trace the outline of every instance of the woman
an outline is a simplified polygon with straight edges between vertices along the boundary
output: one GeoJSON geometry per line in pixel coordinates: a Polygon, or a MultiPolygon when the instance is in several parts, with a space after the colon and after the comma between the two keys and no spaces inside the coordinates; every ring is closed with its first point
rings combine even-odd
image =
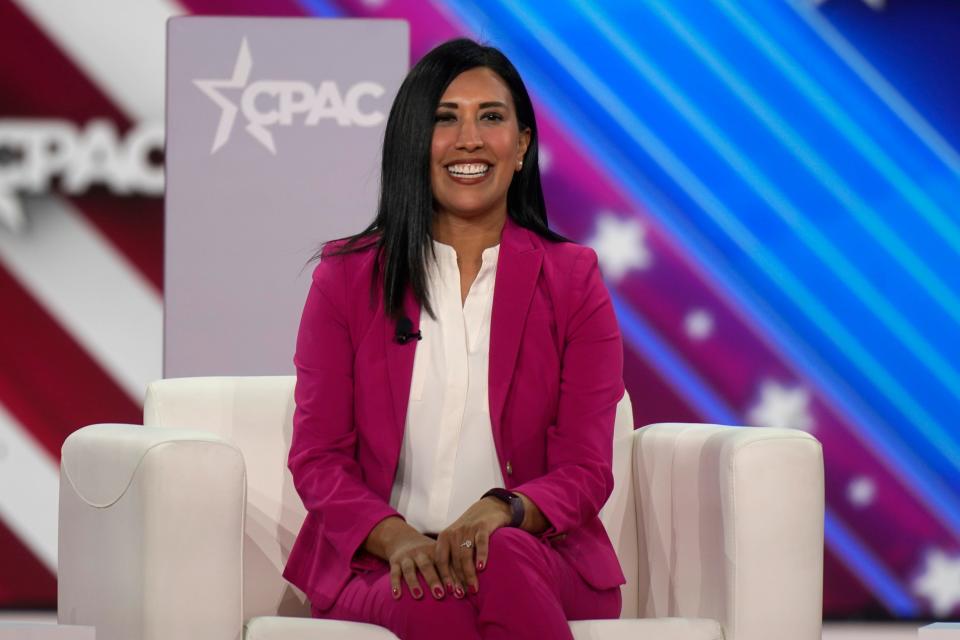
{"type": "Polygon", "coordinates": [[[623,574],[597,514],[612,490],[612,432],[616,405],[623,393],[621,339],[608,294],[599,275],[595,253],[548,230],[537,162],[537,131],[531,102],[517,71],[499,50],[457,39],[433,49],[413,68],[398,92],[385,129],[379,214],[361,234],[325,245],[304,310],[296,349],[296,409],[289,467],[308,514],[286,566],[285,577],[308,594],[316,617],[367,622],[387,627],[401,638],[571,638],[567,619],[618,618],[623,574]]]}

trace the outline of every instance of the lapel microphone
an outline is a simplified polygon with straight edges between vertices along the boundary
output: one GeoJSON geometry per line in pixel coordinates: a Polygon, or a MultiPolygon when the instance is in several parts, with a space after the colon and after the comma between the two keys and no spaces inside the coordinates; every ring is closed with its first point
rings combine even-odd
{"type": "Polygon", "coordinates": [[[414,333],[412,321],[406,317],[402,317],[396,321],[395,336],[395,341],[402,345],[413,339],[419,340],[423,339],[421,333],[418,329],[414,333]]]}

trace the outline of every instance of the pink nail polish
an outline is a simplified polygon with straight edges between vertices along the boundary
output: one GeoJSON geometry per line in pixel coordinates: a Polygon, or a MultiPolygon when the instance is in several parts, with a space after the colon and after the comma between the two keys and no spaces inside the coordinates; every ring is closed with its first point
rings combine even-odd
{"type": "Polygon", "coordinates": [[[421,589],[415,587],[412,591],[412,595],[416,598],[418,599],[422,597],[422,593],[421,589]]]}
{"type": "Polygon", "coordinates": [[[444,597],[444,590],[439,587],[437,587],[433,589],[433,593],[436,598],[439,599],[444,597]]]}
{"type": "Polygon", "coordinates": [[[454,590],[454,594],[458,599],[462,599],[463,598],[465,594],[463,590],[460,586],[456,586],[454,590]]]}
{"type": "Polygon", "coordinates": [[[477,564],[477,569],[478,571],[482,571],[484,569],[484,565],[485,566],[483,561],[478,561],[477,564]]]}
{"type": "Polygon", "coordinates": [[[472,594],[477,594],[479,589],[477,585],[471,585],[473,584],[469,585],[469,589],[472,594]]]}
{"type": "Polygon", "coordinates": [[[394,598],[399,598],[401,594],[401,590],[397,587],[393,587],[392,590],[392,594],[394,598]]]}
{"type": "Polygon", "coordinates": [[[448,594],[452,594],[454,590],[453,584],[451,583],[447,583],[446,586],[446,591],[448,594]]]}

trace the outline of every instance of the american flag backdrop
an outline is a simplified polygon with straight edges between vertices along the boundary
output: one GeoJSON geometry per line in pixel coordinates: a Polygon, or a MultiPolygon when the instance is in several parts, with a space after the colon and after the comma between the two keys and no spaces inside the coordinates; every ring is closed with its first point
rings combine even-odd
{"type": "Polygon", "coordinates": [[[139,422],[145,384],[161,376],[163,214],[161,160],[165,18],[185,14],[404,18],[410,22],[413,61],[445,39],[465,34],[500,46],[517,65],[535,98],[541,135],[541,163],[552,227],[596,249],[624,333],[626,378],[638,425],[666,420],[796,428],[811,432],[823,443],[827,477],[825,615],[836,618],[956,618],[960,616],[960,158],[960,88],[941,86],[955,73],[960,46],[960,6],[948,1],[652,0],[634,2],[459,0],[0,0],[0,504],[0,607],[55,607],[57,468],[62,439],[86,423],[139,422]]]}

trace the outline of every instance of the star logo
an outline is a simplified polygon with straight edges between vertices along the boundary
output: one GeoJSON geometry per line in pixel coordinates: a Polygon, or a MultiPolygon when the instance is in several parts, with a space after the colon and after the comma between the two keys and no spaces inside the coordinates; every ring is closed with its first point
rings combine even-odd
{"type": "MultiPolygon", "coordinates": [[[[247,85],[252,67],[252,58],[248,44],[247,39],[243,38],[235,63],[232,77],[228,79],[206,79],[194,80],[194,84],[221,109],[221,114],[210,154],[216,153],[229,139],[239,108],[222,94],[222,89],[242,89],[247,85]]],[[[264,131],[268,140],[264,140],[252,131],[250,132],[274,152],[272,136],[264,131]]]]}
{"type": "Polygon", "coordinates": [[[941,550],[931,550],[926,554],[924,567],[921,573],[912,584],[914,593],[927,599],[934,614],[938,617],[948,617],[960,604],[960,555],[951,557],[941,550]]]}
{"type": "Polygon", "coordinates": [[[814,426],[814,422],[809,410],[809,406],[811,399],[809,391],[799,386],[791,388],[780,384],[774,381],[765,381],[761,386],[759,402],[749,411],[747,419],[754,426],[796,429],[803,431],[810,431],[814,426]]]}
{"type": "Polygon", "coordinates": [[[232,75],[229,79],[198,79],[193,82],[220,110],[220,117],[211,152],[216,153],[229,139],[239,113],[246,120],[245,131],[273,155],[277,153],[271,127],[316,127],[322,122],[334,122],[341,127],[375,127],[385,121],[385,115],[372,102],[386,95],[384,85],[367,79],[356,82],[342,90],[335,80],[324,80],[316,84],[300,79],[259,79],[250,83],[252,59],[247,39],[243,37],[232,75]],[[236,101],[226,97],[225,90],[240,94],[236,101]]]}
{"type": "Polygon", "coordinates": [[[637,218],[623,218],[611,213],[601,213],[597,218],[596,232],[588,243],[597,253],[602,273],[610,281],[617,284],[631,269],[646,269],[652,264],[652,255],[645,243],[646,231],[637,218]]]}

